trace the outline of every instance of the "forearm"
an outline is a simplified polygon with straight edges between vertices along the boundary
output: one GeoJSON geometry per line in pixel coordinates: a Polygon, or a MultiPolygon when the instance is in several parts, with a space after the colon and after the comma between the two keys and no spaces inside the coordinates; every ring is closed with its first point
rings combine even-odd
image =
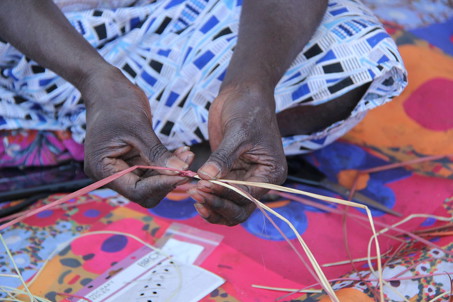
{"type": "Polygon", "coordinates": [[[292,62],[307,43],[318,26],[326,10],[327,0],[244,0],[239,27],[239,35],[237,45],[229,66],[222,88],[238,86],[255,87],[259,89],[269,89],[273,91],[276,85],[292,62]]]}
{"type": "Polygon", "coordinates": [[[94,70],[98,71],[103,68],[109,66],[93,47],[75,30],[58,8],[51,0],[0,0],[0,37],[10,43],[20,51],[43,66],[50,69],[64,78],[80,89],[83,79],[94,70]]]}

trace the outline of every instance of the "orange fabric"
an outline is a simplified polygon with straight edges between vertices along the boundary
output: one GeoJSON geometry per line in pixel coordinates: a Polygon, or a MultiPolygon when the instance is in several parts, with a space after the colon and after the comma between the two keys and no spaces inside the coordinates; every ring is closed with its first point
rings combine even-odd
{"type": "MultiPolygon", "coordinates": [[[[353,288],[345,288],[337,291],[336,292],[338,298],[339,298],[340,302],[374,302],[374,300],[369,297],[365,294],[358,290],[353,288]]],[[[318,301],[321,302],[331,302],[331,300],[327,295],[320,300],[318,301]]]]}
{"type": "MultiPolygon", "coordinates": [[[[453,100],[451,96],[453,92],[453,58],[444,54],[437,49],[412,45],[402,45],[399,49],[408,70],[408,75],[409,84],[403,94],[390,103],[370,111],[364,120],[345,136],[345,139],[351,142],[374,148],[398,161],[409,160],[415,156],[413,152],[423,155],[442,155],[453,154],[453,127],[450,121],[453,114],[453,100]],[[417,113],[411,112],[413,106],[422,106],[417,113]],[[429,126],[425,123],[429,119],[429,126]]],[[[429,164],[423,164],[416,167],[422,171],[429,171],[441,176],[452,176],[453,164],[448,167],[438,167],[434,168],[429,164]]]]}
{"type": "MultiPolygon", "coordinates": [[[[338,176],[338,181],[341,186],[351,189],[354,184],[355,178],[356,178],[359,171],[358,170],[354,170],[350,169],[352,170],[343,170],[338,173],[337,178],[338,176]]],[[[368,181],[370,178],[369,174],[360,174],[358,177],[356,186],[355,190],[361,190],[365,188],[366,188],[368,181]]]]}

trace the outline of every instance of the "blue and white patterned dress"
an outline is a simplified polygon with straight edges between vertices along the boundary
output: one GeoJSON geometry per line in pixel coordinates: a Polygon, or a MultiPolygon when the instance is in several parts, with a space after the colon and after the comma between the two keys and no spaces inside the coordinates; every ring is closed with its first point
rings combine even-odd
{"type": "MultiPolygon", "coordinates": [[[[242,0],[160,0],[151,2],[144,1],[129,7],[106,8],[101,6],[82,10],[65,9],[65,14],[73,26],[112,64],[122,69],[127,77],[143,89],[149,99],[154,118],[153,126],[159,138],[171,150],[183,145],[192,145],[209,139],[207,125],[209,107],[218,92],[236,43],[242,0]]],[[[321,148],[339,138],[357,124],[370,109],[383,104],[401,93],[407,83],[406,72],[396,46],[377,19],[360,1],[348,0],[330,0],[323,20],[311,40],[297,57],[278,84],[275,91],[276,108],[277,112],[296,106],[311,106],[327,102],[355,88],[369,84],[369,89],[347,120],[338,122],[317,133],[282,138],[286,154],[302,153],[321,148]]],[[[85,107],[78,90],[60,77],[29,59],[8,44],[0,42],[0,129],[30,129],[53,130],[70,129],[75,141],[82,142],[85,135],[85,107]]]]}

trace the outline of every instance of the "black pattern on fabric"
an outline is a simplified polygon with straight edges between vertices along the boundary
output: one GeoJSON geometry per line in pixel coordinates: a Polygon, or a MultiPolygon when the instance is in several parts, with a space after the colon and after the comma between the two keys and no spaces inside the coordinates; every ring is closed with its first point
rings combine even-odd
{"type": "MultiPolygon", "coordinates": [[[[236,44],[241,1],[162,0],[130,7],[104,8],[66,12],[66,16],[74,27],[110,62],[121,69],[127,77],[141,88],[149,98],[154,117],[153,126],[158,136],[170,150],[183,145],[192,145],[208,139],[207,123],[209,106],[217,94],[236,44]]],[[[286,154],[294,154],[318,149],[332,142],[347,132],[363,118],[367,111],[388,101],[401,93],[407,83],[404,66],[393,41],[373,14],[359,1],[345,0],[330,0],[323,21],[311,40],[297,57],[278,84],[275,91],[276,108],[277,112],[296,106],[321,104],[332,100],[349,91],[362,85],[369,84],[369,90],[347,120],[339,122],[318,133],[282,138],[286,154]]],[[[70,84],[50,71],[28,59],[4,41],[0,46],[0,129],[71,130],[74,139],[79,142],[83,141],[85,134],[85,108],[79,92],[70,84]]]]}

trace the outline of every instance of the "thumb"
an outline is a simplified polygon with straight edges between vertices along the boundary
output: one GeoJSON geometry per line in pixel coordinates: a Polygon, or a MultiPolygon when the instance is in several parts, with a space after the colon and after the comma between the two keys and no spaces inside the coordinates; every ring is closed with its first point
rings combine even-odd
{"type": "Polygon", "coordinates": [[[244,151],[243,144],[244,139],[244,135],[240,135],[235,131],[228,131],[225,135],[221,142],[219,146],[210,156],[206,162],[197,172],[199,176],[203,179],[214,179],[221,178],[227,175],[232,168],[234,164],[244,151]]]}
{"type": "MultiPolygon", "coordinates": [[[[152,165],[180,170],[186,170],[189,165],[184,160],[179,158],[177,153],[176,155],[170,152],[159,140],[155,135],[152,134],[144,140],[139,149],[145,159],[152,165]]],[[[161,170],[159,173],[169,175],[175,175],[177,172],[161,170]]],[[[178,149],[178,153],[181,153],[178,149]]]]}

